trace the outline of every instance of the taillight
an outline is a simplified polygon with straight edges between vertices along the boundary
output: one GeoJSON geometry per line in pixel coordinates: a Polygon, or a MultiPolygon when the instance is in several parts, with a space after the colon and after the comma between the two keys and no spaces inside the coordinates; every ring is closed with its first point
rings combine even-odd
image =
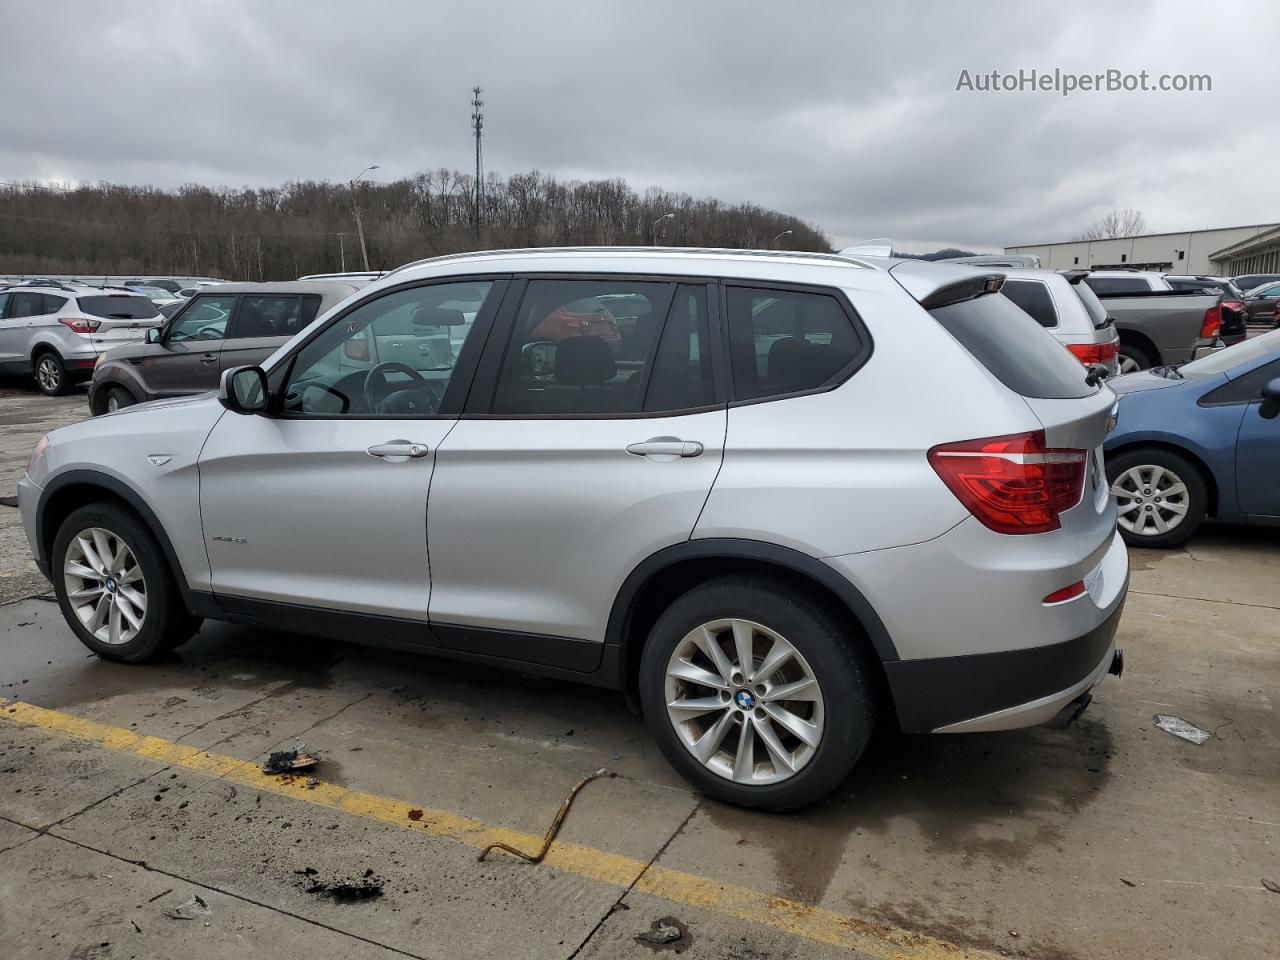
{"type": "Polygon", "coordinates": [[[1107,364],[1114,360],[1118,354],[1118,341],[1113,340],[1108,342],[1099,344],[1066,344],[1067,349],[1083,364],[1107,364]]]}
{"type": "Polygon", "coordinates": [[[1219,307],[1241,312],[1242,312],[1246,309],[1243,302],[1236,300],[1224,300],[1219,303],[1219,307]]]}
{"type": "Polygon", "coordinates": [[[59,322],[67,326],[77,333],[83,334],[96,332],[99,328],[101,321],[92,319],[79,317],[59,317],[59,322]]]}
{"type": "Polygon", "coordinates": [[[1041,602],[1046,605],[1060,603],[1077,597],[1087,592],[1083,581],[1076,582],[1047,595],[1041,602]]]}
{"type": "Polygon", "coordinates": [[[1044,431],[1036,431],[1023,434],[971,440],[935,446],[926,454],[930,464],[958,500],[984,525],[998,533],[1027,534],[1048,532],[1060,528],[1059,514],[1077,505],[1082,496],[1087,457],[1086,450],[1047,448],[1044,431]]]}
{"type": "Polygon", "coordinates": [[[1219,306],[1216,304],[1205,312],[1200,331],[1200,337],[1206,339],[1214,339],[1218,336],[1221,326],[1221,311],[1219,306]]]}

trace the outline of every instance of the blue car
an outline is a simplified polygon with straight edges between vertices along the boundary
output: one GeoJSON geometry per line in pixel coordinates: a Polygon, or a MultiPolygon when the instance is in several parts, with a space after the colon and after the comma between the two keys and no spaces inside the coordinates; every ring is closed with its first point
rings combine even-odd
{"type": "Polygon", "coordinates": [[[1106,473],[1119,505],[1118,521],[1122,537],[1132,546],[1172,547],[1192,536],[1207,515],[1229,523],[1280,524],[1280,381],[1280,330],[1275,330],[1178,367],[1158,367],[1107,381],[1120,398],[1116,428],[1105,441],[1106,473]]]}

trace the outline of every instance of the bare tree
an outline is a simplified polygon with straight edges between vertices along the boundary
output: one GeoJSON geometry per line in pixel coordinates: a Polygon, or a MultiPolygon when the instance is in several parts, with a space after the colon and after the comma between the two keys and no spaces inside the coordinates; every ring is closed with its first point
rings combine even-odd
{"type": "Polygon", "coordinates": [[[1145,219],[1140,211],[1129,209],[1114,209],[1103,217],[1093,223],[1074,239],[1083,241],[1131,237],[1143,234],[1146,229],[1145,219]]]}

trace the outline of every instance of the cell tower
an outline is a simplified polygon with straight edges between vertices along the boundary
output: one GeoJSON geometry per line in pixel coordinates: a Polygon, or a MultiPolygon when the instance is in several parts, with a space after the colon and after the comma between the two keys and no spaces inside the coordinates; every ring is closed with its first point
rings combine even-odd
{"type": "Polygon", "coordinates": [[[481,110],[484,102],[480,97],[483,89],[479,86],[474,86],[471,104],[473,111],[471,117],[475,143],[475,185],[474,228],[477,239],[480,234],[483,197],[483,170],[482,137],[484,116],[481,110]]]}

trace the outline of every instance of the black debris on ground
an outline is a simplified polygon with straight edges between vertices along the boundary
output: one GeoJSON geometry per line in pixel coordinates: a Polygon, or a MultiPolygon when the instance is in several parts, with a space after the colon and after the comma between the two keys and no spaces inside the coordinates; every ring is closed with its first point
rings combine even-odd
{"type": "Polygon", "coordinates": [[[317,757],[303,753],[306,745],[303,741],[297,740],[294,749],[277,751],[271,753],[262,767],[263,772],[270,774],[279,774],[292,772],[310,768],[319,762],[317,757]]]}
{"type": "Polygon", "coordinates": [[[668,950],[680,954],[692,944],[692,938],[685,923],[672,916],[666,916],[652,922],[649,929],[634,937],[636,942],[656,952],[668,950]]]}
{"type": "MultiPolygon", "coordinates": [[[[304,880],[304,892],[321,897],[327,897],[335,902],[347,904],[375,899],[383,896],[384,881],[373,873],[373,869],[366,869],[359,878],[337,877],[326,880],[304,880]]],[[[310,867],[294,872],[310,878],[319,872],[310,867]]]]}

